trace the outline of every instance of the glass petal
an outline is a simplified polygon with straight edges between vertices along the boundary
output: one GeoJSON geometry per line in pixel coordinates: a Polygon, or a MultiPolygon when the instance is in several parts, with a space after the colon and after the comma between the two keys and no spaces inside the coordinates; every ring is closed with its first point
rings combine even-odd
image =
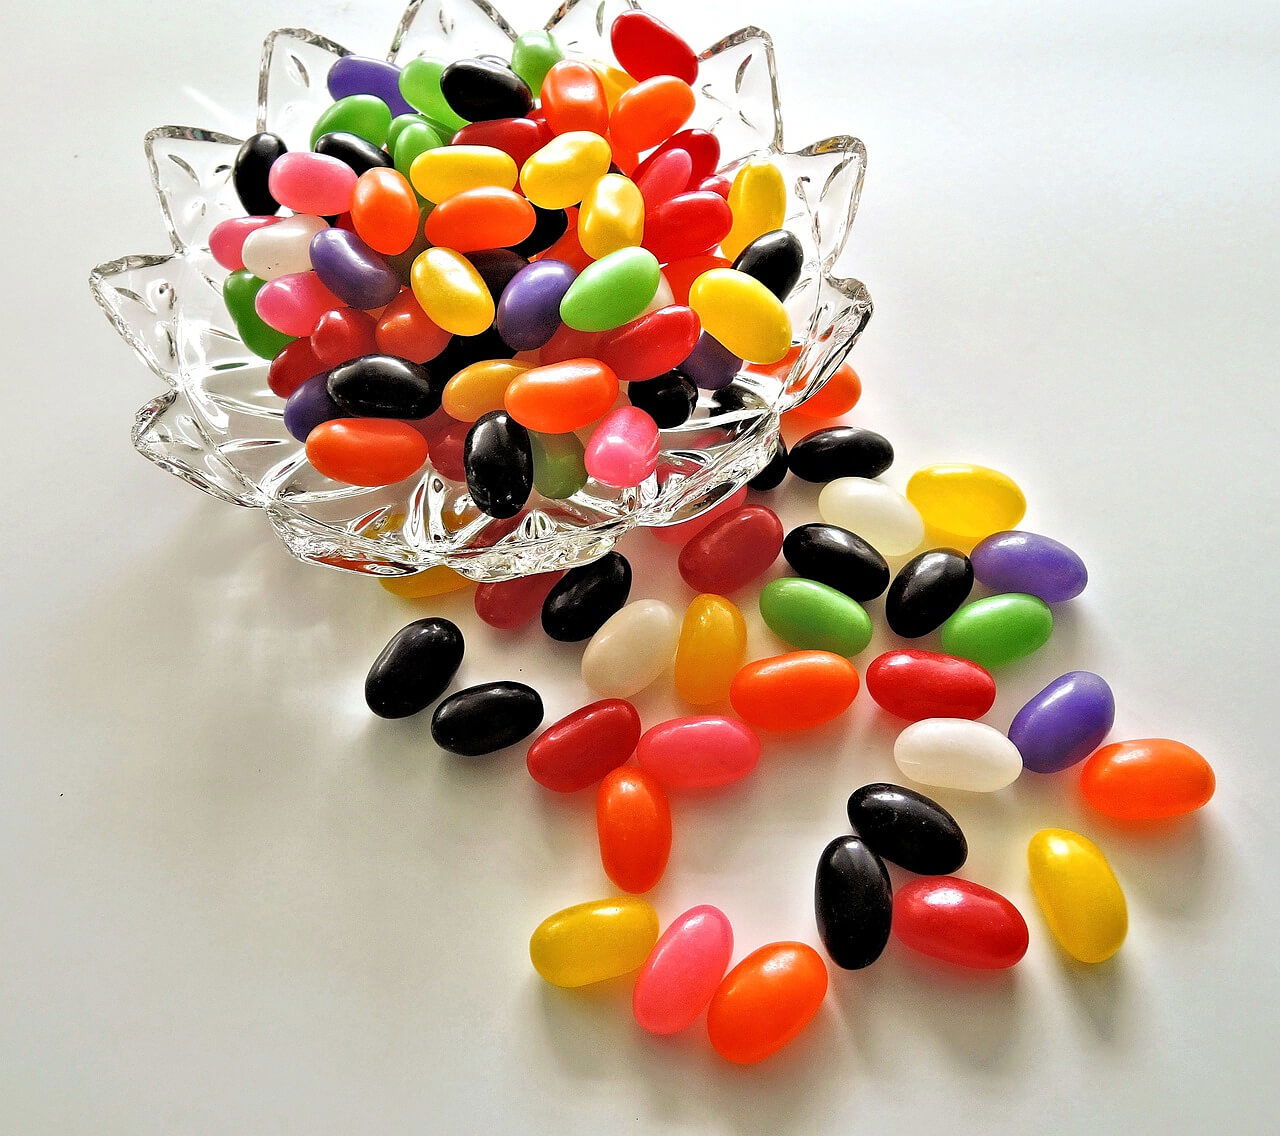
{"type": "Polygon", "coordinates": [[[394,36],[388,58],[393,62],[402,64],[421,56],[439,57],[448,61],[488,54],[509,58],[514,31],[497,10],[484,0],[414,0],[409,5],[394,36]]]}

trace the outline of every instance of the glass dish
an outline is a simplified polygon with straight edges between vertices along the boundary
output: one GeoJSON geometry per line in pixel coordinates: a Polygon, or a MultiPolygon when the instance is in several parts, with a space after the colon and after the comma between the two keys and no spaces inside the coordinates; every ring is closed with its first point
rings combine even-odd
{"type": "MultiPolygon", "coordinates": [[[[115,329],[168,388],[137,411],[131,441],[143,456],[194,486],[228,502],[263,510],[279,538],[296,557],[335,568],[383,576],[413,574],[442,563],[475,580],[493,581],[582,564],[606,553],[624,533],[638,526],[663,526],[693,518],[736,490],[768,462],[777,440],[781,414],[818,389],[842,362],[871,316],[871,301],[862,283],[833,275],[855,213],[865,169],[865,147],[856,138],[837,135],[792,152],[784,149],[773,45],[764,31],[744,27],[702,52],[692,125],[714,131],[720,139],[726,176],[753,155],[767,156],[780,166],[788,186],[787,226],[804,242],[805,272],[787,302],[801,354],[782,379],[745,372],[721,392],[705,392],[691,421],[663,433],[658,473],[636,488],[617,490],[591,482],[567,501],[534,498],[514,522],[468,516],[466,485],[444,479],[429,466],[401,484],[375,488],[348,487],[317,474],[282,423],[283,403],[266,386],[267,363],[243,347],[222,304],[221,285],[226,273],[209,254],[208,234],[222,219],[243,214],[229,176],[241,140],[208,130],[167,125],[147,133],[145,146],[153,183],[174,249],[168,254],[125,257],[93,269],[90,288],[115,329]]],[[[255,131],[273,130],[292,148],[307,148],[310,127],[330,99],[325,86],[328,67],[348,50],[310,31],[281,28],[264,41],[255,131]]],[[[485,0],[413,0],[400,22],[387,57],[395,63],[427,54],[453,59],[488,53],[507,55],[514,30],[485,0]]],[[[639,6],[632,0],[566,0],[546,24],[569,54],[608,59],[608,29],[616,13],[639,6]]]]}

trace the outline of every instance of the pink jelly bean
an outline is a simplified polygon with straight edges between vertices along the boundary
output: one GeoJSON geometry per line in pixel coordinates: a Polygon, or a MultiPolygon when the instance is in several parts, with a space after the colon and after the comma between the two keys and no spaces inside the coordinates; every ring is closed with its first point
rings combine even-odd
{"type": "Polygon", "coordinates": [[[747,486],[743,487],[706,512],[690,520],[666,527],[649,529],[653,536],[659,541],[669,544],[683,544],[700,532],[720,516],[740,507],[747,497],[747,486]]]}
{"type": "Polygon", "coordinates": [[[636,183],[642,195],[646,212],[650,212],[671,198],[686,191],[692,172],[692,159],[686,149],[676,148],[656,155],[643,176],[639,177],[636,183]]]}
{"type": "Polygon", "coordinates": [[[606,485],[614,487],[629,487],[639,485],[655,471],[659,450],[659,433],[655,422],[649,414],[631,405],[613,410],[604,416],[593,432],[585,448],[584,463],[589,476],[606,485]]]}
{"type": "Polygon", "coordinates": [[[760,756],[761,744],[755,732],[743,722],[721,716],[712,715],[672,719],[652,727],[642,735],[636,751],[636,759],[641,768],[668,787],[683,789],[709,788],[734,782],[745,777],[755,768],[760,756]]]}
{"type": "Polygon", "coordinates": [[[287,335],[310,336],[322,316],[327,312],[345,305],[325,287],[313,271],[285,275],[265,283],[256,295],[255,308],[258,316],[271,327],[287,335]]]}
{"type": "Polygon", "coordinates": [[[254,231],[277,223],[284,219],[278,216],[248,216],[231,218],[221,222],[211,230],[209,237],[209,248],[216,262],[230,271],[236,271],[245,267],[243,259],[243,248],[246,238],[254,231]]]}
{"type": "Polygon", "coordinates": [[[334,157],[310,152],[298,151],[283,154],[271,165],[268,177],[269,191],[277,201],[296,212],[324,216],[345,213],[350,207],[358,175],[351,167],[334,157]]]}
{"type": "Polygon", "coordinates": [[[701,905],[688,910],[673,921],[658,941],[640,972],[633,989],[633,1013],[638,1024],[651,1033],[665,1035],[676,1033],[690,1026],[708,1006],[727,969],[733,950],[733,934],[728,918],[715,906],[701,905]]]}

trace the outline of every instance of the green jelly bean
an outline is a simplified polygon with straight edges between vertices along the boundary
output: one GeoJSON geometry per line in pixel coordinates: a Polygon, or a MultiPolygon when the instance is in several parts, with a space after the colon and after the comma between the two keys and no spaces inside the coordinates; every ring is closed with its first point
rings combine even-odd
{"type": "Polygon", "coordinates": [[[767,626],[783,640],[800,650],[821,650],[848,657],[856,655],[865,650],[871,640],[873,631],[870,617],[860,604],[837,590],[817,581],[792,577],[773,580],[762,589],[759,599],[760,611],[767,626]]]}
{"type": "Polygon", "coordinates": [[[425,121],[409,124],[400,131],[392,154],[395,167],[407,180],[413,160],[423,152],[445,145],[445,140],[436,129],[425,121]]]}
{"type": "Polygon", "coordinates": [[[386,147],[389,153],[394,154],[396,144],[402,132],[410,126],[420,124],[430,127],[441,139],[448,141],[454,132],[444,125],[433,120],[422,114],[414,113],[399,115],[392,119],[388,133],[386,147]]]}
{"type": "Polygon", "coordinates": [[[440,86],[440,77],[446,65],[441,59],[419,58],[411,61],[403,67],[399,82],[400,92],[405,101],[432,119],[448,127],[454,132],[467,125],[467,121],[456,114],[444,98],[440,86]]]}
{"type": "Polygon", "coordinates": [[[295,338],[273,329],[258,316],[255,307],[255,298],[266,282],[244,269],[229,273],[223,285],[224,302],[241,340],[250,351],[265,359],[272,359],[295,338]]]}
{"type": "Polygon", "coordinates": [[[511,56],[512,69],[529,87],[536,96],[540,89],[547,73],[554,64],[564,58],[564,53],[556,39],[548,31],[534,30],[523,34],[514,41],[511,56]]]}
{"type": "Polygon", "coordinates": [[[560,314],[564,323],[577,330],[594,332],[610,330],[636,319],[654,298],[660,282],[660,264],[649,250],[638,247],[627,247],[611,253],[587,266],[574,281],[561,301],[560,314]]]}
{"type": "Polygon", "coordinates": [[[968,603],[953,614],[942,626],[940,636],[943,653],[971,660],[988,669],[997,668],[1035,652],[1047,642],[1053,630],[1053,617],[1050,607],[1037,597],[1019,593],[1008,593],[988,597],[968,603]]]}
{"type": "Polygon", "coordinates": [[[573,433],[555,434],[530,433],[533,462],[533,475],[534,487],[542,496],[555,500],[562,500],[570,497],[585,485],[587,477],[584,461],[584,446],[573,433]]]}
{"type": "Polygon", "coordinates": [[[322,135],[332,132],[341,132],[353,134],[367,141],[376,147],[382,147],[386,143],[391,123],[391,113],[385,102],[373,95],[357,94],[339,99],[324,110],[317,120],[311,134],[312,149],[322,135]]]}

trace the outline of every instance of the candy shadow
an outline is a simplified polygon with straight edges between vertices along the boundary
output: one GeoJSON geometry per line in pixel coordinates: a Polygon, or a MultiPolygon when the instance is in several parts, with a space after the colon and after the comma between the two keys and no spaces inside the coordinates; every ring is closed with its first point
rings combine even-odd
{"type": "MultiPolygon", "coordinates": [[[[1130,962],[1126,957],[1124,948],[1110,959],[1098,964],[1083,964],[1067,955],[1051,941],[1048,947],[1056,951],[1064,986],[1072,1002],[1098,1039],[1109,1044],[1121,1043],[1139,1034],[1135,1019],[1138,1005],[1130,962]]],[[[1046,929],[1045,938],[1051,940],[1052,936],[1046,929]]]]}

